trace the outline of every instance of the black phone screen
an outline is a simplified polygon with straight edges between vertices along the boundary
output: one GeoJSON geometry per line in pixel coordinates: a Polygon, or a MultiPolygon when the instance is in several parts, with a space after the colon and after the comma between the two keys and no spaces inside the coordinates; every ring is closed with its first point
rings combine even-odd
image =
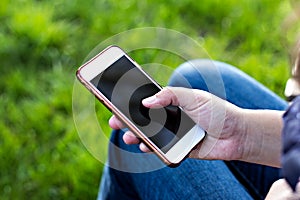
{"type": "Polygon", "coordinates": [[[155,109],[150,109],[143,106],[141,101],[145,98],[154,95],[161,90],[125,56],[122,57],[97,76],[90,82],[108,99],[129,119],[159,148],[165,153],[191,129],[195,126],[195,123],[178,107],[170,105],[166,107],[155,109]]]}

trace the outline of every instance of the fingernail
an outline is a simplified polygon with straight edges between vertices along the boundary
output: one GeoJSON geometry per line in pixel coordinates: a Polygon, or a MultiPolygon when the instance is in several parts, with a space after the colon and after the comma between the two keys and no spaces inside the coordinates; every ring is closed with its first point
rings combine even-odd
{"type": "Polygon", "coordinates": [[[155,102],[156,98],[155,96],[150,96],[150,97],[143,99],[142,103],[150,104],[151,103],[155,102]]]}

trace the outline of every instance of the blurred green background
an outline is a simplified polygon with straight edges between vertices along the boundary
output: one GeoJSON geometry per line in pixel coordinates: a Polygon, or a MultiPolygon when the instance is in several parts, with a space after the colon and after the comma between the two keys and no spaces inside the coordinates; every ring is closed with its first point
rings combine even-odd
{"type": "MultiPolygon", "coordinates": [[[[98,161],[85,149],[76,132],[72,114],[72,92],[76,69],[81,65],[87,55],[98,43],[120,32],[139,27],[164,27],[179,31],[191,37],[202,44],[212,58],[233,64],[252,76],[282,96],[285,82],[289,75],[289,67],[290,63],[288,54],[295,38],[297,29],[294,25],[296,17],[292,13],[298,1],[264,0],[204,0],[200,1],[192,0],[146,0],[142,1],[134,0],[121,1],[117,0],[84,0],[46,0],[42,1],[26,0],[0,0],[0,105],[0,199],[23,199],[27,197],[31,199],[96,199],[103,164],[98,161]]],[[[109,134],[109,129],[106,124],[110,114],[106,112],[99,117],[100,123],[106,125],[106,130],[109,134]]],[[[149,51],[150,60],[158,54],[149,51]]],[[[149,56],[137,54],[140,61],[149,56]]]]}

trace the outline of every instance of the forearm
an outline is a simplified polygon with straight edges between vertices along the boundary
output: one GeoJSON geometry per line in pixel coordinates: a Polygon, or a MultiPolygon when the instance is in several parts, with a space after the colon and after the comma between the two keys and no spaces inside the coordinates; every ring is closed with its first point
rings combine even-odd
{"type": "Polygon", "coordinates": [[[242,113],[241,126],[240,130],[244,130],[244,135],[245,139],[243,144],[244,148],[243,154],[241,160],[249,162],[262,164],[276,167],[280,167],[281,141],[281,133],[283,124],[282,119],[283,111],[265,110],[243,110],[242,113]]]}

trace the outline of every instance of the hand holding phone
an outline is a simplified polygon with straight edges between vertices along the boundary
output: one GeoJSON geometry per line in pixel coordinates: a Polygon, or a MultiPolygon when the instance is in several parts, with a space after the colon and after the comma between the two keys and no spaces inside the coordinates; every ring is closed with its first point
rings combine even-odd
{"type": "Polygon", "coordinates": [[[205,134],[204,130],[197,125],[179,106],[169,105],[165,105],[162,107],[148,108],[143,105],[142,100],[157,93],[163,89],[147,74],[146,74],[138,64],[134,61],[122,50],[118,47],[112,46],[106,49],[79,68],[77,72],[78,79],[105,105],[116,115],[119,120],[123,122],[126,126],[167,164],[176,164],[183,160],[188,154],[203,138],[205,134]]]}
{"type": "MultiPolygon", "coordinates": [[[[205,130],[207,130],[206,139],[196,145],[188,155],[189,158],[203,159],[208,160],[235,160],[244,159],[242,155],[250,149],[245,142],[247,137],[244,123],[250,121],[244,115],[248,113],[248,109],[242,109],[224,100],[219,98],[214,95],[202,90],[178,87],[169,87],[161,89],[161,91],[153,96],[154,100],[149,101],[143,100],[143,105],[150,108],[160,107],[171,104],[174,105],[178,105],[198,124],[205,130]]],[[[126,131],[122,138],[126,144],[140,144],[140,149],[146,153],[150,150],[137,139],[131,131],[126,131]]],[[[109,121],[110,126],[115,129],[125,128],[123,124],[117,117],[113,116],[109,121]]]]}

